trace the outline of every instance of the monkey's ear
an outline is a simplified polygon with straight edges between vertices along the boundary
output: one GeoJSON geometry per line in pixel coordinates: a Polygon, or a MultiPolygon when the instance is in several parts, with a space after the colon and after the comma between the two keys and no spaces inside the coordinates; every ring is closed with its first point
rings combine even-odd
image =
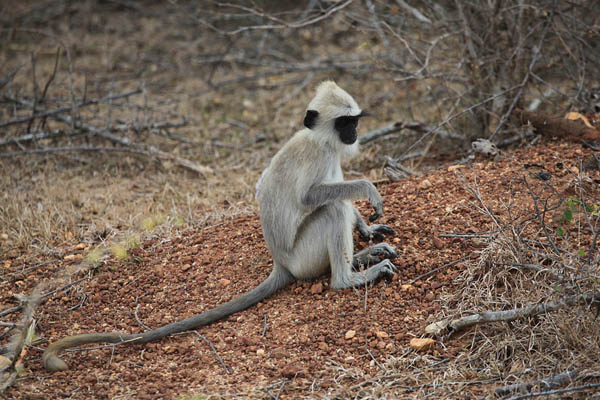
{"type": "Polygon", "coordinates": [[[318,117],[319,113],[318,111],[314,110],[307,110],[306,115],[304,119],[304,124],[307,128],[311,129],[316,125],[316,121],[318,117]]]}

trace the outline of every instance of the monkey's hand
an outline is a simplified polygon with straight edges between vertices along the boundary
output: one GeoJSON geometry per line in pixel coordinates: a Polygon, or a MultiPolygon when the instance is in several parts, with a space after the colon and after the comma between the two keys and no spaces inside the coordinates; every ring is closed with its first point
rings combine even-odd
{"type": "Polygon", "coordinates": [[[382,224],[374,224],[369,227],[371,238],[378,241],[382,241],[384,240],[386,235],[392,235],[395,233],[394,231],[390,226],[382,224]]]}
{"type": "Polygon", "coordinates": [[[372,189],[371,193],[369,194],[368,199],[372,206],[374,210],[373,214],[369,216],[369,221],[372,222],[379,218],[383,213],[383,201],[380,195],[374,185],[370,182],[369,182],[372,189]]]}
{"type": "Polygon", "coordinates": [[[385,235],[392,235],[395,233],[393,229],[387,225],[381,224],[376,224],[369,226],[364,223],[362,224],[358,224],[357,229],[360,235],[363,240],[368,241],[374,240],[377,241],[381,241],[385,240],[385,235]]]}

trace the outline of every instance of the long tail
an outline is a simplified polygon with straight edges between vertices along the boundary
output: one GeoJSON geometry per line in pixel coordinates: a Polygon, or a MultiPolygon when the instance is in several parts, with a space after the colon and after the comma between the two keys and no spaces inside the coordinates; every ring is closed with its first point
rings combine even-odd
{"type": "Polygon", "coordinates": [[[168,324],[153,330],[138,334],[102,333],[83,334],[65,337],[49,345],[42,356],[44,366],[48,372],[62,371],[68,369],[68,365],[58,357],[58,354],[66,349],[87,344],[104,342],[122,344],[141,344],[157,340],[175,333],[182,332],[210,324],[237,312],[242,311],[268,297],[291,282],[293,278],[289,272],[282,268],[275,266],[270,275],[255,288],[243,295],[213,309],[186,319],[168,324]]]}

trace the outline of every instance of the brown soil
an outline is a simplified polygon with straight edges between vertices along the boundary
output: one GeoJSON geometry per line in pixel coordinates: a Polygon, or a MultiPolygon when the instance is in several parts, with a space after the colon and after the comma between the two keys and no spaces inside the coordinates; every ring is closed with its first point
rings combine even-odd
{"type": "MultiPolygon", "coordinates": [[[[382,280],[366,288],[332,291],[327,275],[314,282],[297,282],[254,307],[197,331],[213,344],[230,373],[226,372],[206,343],[194,334],[179,335],[146,345],[112,347],[67,353],[64,357],[72,369],[50,375],[42,369],[40,358],[45,345],[30,350],[25,372],[5,394],[6,399],[41,398],[108,399],[123,398],[154,399],[199,394],[227,397],[282,398],[356,396],[356,389],[343,389],[384,373],[381,369],[387,359],[409,352],[409,339],[422,336],[424,326],[440,318],[440,295],[454,291],[457,277],[467,264],[458,263],[403,290],[402,286],[422,274],[485,247],[481,240],[438,237],[440,233],[486,232],[490,227],[490,219],[469,205],[472,198],[456,177],[459,170],[471,183],[473,173],[470,167],[432,171],[425,176],[379,186],[387,210],[380,222],[392,226],[397,234],[388,240],[399,250],[400,256],[394,261],[400,271],[392,280],[382,280]],[[349,330],[357,332],[350,340],[345,337],[349,330]],[[351,381],[357,370],[361,380],[351,381]]],[[[203,229],[183,231],[167,238],[152,238],[133,251],[129,262],[110,261],[97,268],[82,283],[48,298],[36,311],[39,335],[51,341],[72,334],[100,331],[142,332],[133,312],[138,304],[138,319],[152,328],[210,309],[256,286],[270,273],[271,261],[263,241],[257,214],[253,213],[226,220],[203,229]]],[[[476,162],[474,167],[483,197],[493,202],[505,197],[513,182],[525,176],[534,188],[544,184],[524,168],[524,164],[537,164],[545,168],[557,190],[567,192],[575,177],[573,171],[591,151],[576,144],[550,142],[502,155],[500,160],[476,162]]],[[[13,254],[1,271],[8,278],[0,283],[0,310],[14,306],[13,293],[29,294],[34,285],[77,261],[65,261],[65,256],[85,252],[71,248],[42,260],[13,254]]],[[[425,355],[438,360],[455,359],[467,350],[463,339],[452,338],[429,349],[425,355]]],[[[464,387],[461,396],[487,395],[493,386],[484,384],[464,387]]],[[[600,171],[588,171],[597,200],[600,171]]],[[[396,387],[385,394],[390,397],[411,396],[411,392],[396,387]]],[[[515,199],[528,197],[526,193],[516,190],[515,199]]],[[[359,206],[365,215],[370,211],[364,201],[359,206]]],[[[357,240],[356,251],[365,246],[357,240]]]]}

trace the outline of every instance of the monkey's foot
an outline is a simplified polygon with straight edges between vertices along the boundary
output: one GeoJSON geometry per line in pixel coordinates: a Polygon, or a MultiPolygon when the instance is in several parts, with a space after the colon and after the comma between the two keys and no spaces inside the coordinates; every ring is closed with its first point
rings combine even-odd
{"type": "Polygon", "coordinates": [[[353,260],[353,265],[356,269],[361,266],[366,266],[373,265],[379,263],[382,259],[389,258],[395,258],[398,256],[397,252],[394,247],[386,243],[382,242],[369,247],[365,249],[354,255],[353,260]]]}
{"type": "Polygon", "coordinates": [[[380,263],[372,267],[374,269],[378,271],[380,277],[390,277],[390,278],[397,273],[398,273],[398,269],[396,267],[392,262],[388,260],[385,260],[380,263]]]}

